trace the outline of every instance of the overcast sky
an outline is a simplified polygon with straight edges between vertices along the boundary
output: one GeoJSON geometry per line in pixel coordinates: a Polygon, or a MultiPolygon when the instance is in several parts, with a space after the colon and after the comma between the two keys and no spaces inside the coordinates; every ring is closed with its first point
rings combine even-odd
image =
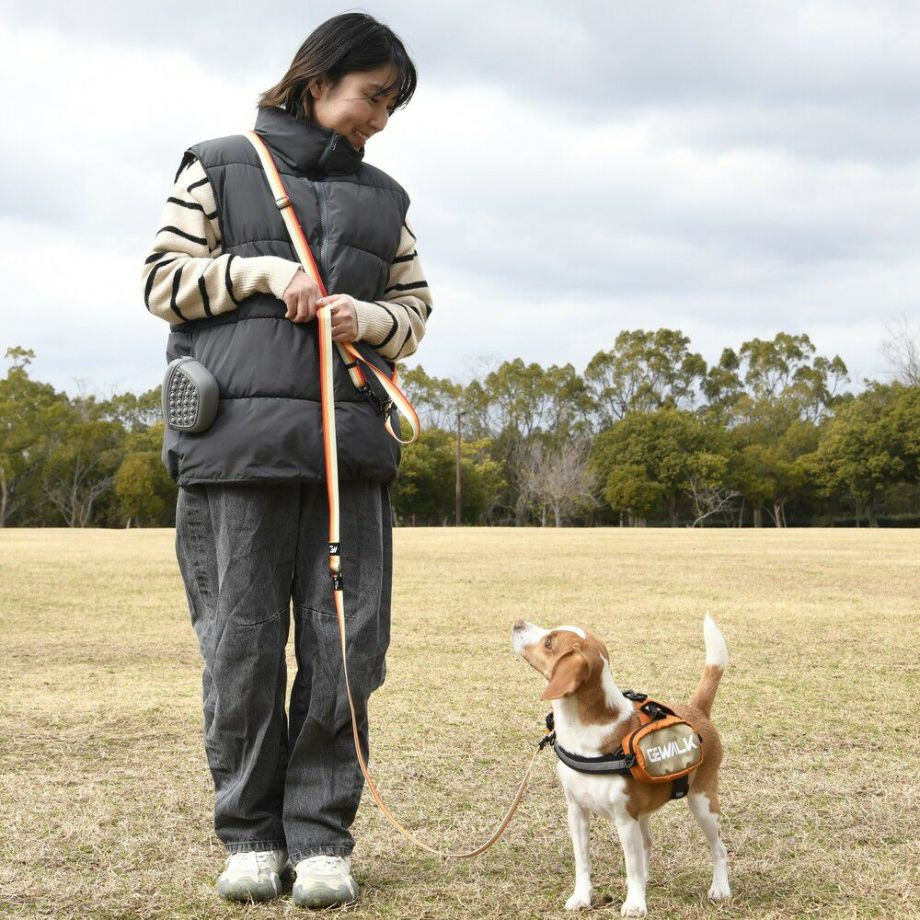
{"type": "Polygon", "coordinates": [[[678,327],[711,363],[724,347],[783,331],[808,333],[821,354],[842,356],[854,381],[887,377],[879,346],[899,317],[920,318],[920,2],[782,2],[704,2],[383,2],[355,8],[327,2],[192,3],[0,1],[0,83],[4,137],[0,153],[0,354],[13,344],[35,349],[34,376],[74,392],[80,382],[96,392],[149,389],[161,379],[167,326],[144,309],[139,275],[183,149],[199,140],[241,132],[252,126],[256,96],[280,77],[303,38],[323,19],[347,9],[366,9],[401,35],[420,70],[417,96],[368,147],[366,157],[404,185],[436,307],[415,362],[437,375],[463,379],[514,356],[546,365],[571,362],[579,371],[623,329],[678,327]]]}

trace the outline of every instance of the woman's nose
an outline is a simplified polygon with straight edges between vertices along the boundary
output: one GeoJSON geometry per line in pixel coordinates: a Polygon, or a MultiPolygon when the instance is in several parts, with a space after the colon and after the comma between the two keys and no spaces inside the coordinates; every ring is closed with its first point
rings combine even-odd
{"type": "Polygon", "coordinates": [[[383,131],[388,122],[389,114],[385,108],[375,112],[370,122],[370,126],[377,132],[383,131]]]}

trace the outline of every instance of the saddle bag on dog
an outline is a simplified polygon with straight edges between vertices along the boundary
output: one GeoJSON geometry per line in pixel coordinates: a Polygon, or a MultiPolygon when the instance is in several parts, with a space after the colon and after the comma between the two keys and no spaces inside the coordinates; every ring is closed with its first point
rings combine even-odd
{"type": "Polygon", "coordinates": [[[702,763],[703,753],[700,737],[692,725],[675,714],[668,707],[641,694],[625,694],[633,700],[642,723],[639,728],[628,734],[622,739],[622,752],[631,760],[630,773],[638,781],[649,783],[659,783],[670,782],[688,775],[702,763]]]}

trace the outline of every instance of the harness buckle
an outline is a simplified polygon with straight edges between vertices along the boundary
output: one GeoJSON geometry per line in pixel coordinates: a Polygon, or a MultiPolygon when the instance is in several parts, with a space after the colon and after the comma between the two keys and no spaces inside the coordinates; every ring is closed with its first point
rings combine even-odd
{"type": "Polygon", "coordinates": [[[641,705],[641,710],[654,720],[665,718],[668,714],[662,707],[652,702],[641,705]]]}

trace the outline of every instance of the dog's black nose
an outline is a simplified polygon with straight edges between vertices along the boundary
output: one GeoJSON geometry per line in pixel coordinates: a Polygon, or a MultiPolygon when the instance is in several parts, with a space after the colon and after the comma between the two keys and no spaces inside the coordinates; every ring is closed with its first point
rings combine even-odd
{"type": "Polygon", "coordinates": [[[523,619],[519,619],[515,621],[513,629],[518,630],[522,630],[526,628],[527,623],[523,619]]]}

